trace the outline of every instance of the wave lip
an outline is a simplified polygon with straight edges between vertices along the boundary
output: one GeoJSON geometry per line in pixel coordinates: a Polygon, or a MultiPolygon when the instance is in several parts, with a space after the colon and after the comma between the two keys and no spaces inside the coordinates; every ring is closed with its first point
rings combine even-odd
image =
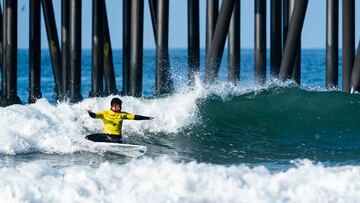
{"type": "Polygon", "coordinates": [[[73,166],[62,168],[53,167],[43,161],[38,161],[21,164],[15,167],[0,168],[0,187],[0,202],[7,202],[112,202],[120,201],[125,202],[360,202],[360,166],[326,167],[320,164],[315,164],[308,160],[302,160],[298,162],[296,167],[280,172],[270,172],[266,167],[262,166],[251,168],[245,165],[235,165],[230,167],[192,162],[188,163],[177,163],[165,158],[158,159],[145,159],[133,161],[124,165],[102,163],[98,167],[84,166],[73,166]]]}

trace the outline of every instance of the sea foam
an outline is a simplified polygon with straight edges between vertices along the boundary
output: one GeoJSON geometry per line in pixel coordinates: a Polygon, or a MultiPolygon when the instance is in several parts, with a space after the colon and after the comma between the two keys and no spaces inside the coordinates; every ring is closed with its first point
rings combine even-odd
{"type": "Polygon", "coordinates": [[[308,160],[301,160],[296,167],[280,172],[270,172],[264,165],[253,168],[245,165],[224,166],[192,162],[188,163],[177,163],[165,158],[152,159],[148,158],[132,161],[124,165],[120,165],[112,163],[101,163],[98,167],[86,166],[71,166],[62,168],[54,167],[43,161],[36,161],[0,169],[0,202],[158,202],[289,202],[360,202],[360,166],[325,167],[320,164],[315,164],[308,160]]]}
{"type": "MultiPolygon", "coordinates": [[[[97,119],[93,119],[88,116],[87,109],[91,108],[94,112],[110,109],[110,100],[116,96],[111,96],[103,98],[92,98],[86,99],[76,104],[71,104],[67,102],[51,104],[45,99],[39,99],[36,103],[27,105],[13,105],[6,107],[0,108],[0,114],[1,118],[0,123],[0,154],[14,154],[34,152],[51,153],[71,153],[92,150],[84,140],[84,138],[87,134],[98,133],[102,132],[102,121],[97,119]]],[[[151,121],[124,121],[123,130],[125,138],[128,136],[142,136],[147,137],[146,133],[158,133],[173,134],[188,126],[200,121],[196,110],[198,109],[196,101],[203,96],[203,86],[192,90],[187,89],[166,97],[149,99],[129,97],[120,97],[123,101],[123,111],[135,114],[154,117],[155,119],[151,121]]]]}

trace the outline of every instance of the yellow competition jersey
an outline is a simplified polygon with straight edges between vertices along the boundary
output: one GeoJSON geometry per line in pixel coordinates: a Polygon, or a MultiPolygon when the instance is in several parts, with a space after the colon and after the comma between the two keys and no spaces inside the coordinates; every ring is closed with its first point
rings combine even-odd
{"type": "Polygon", "coordinates": [[[134,120],[135,115],[127,113],[128,112],[122,112],[118,113],[111,110],[106,110],[104,111],[103,111],[96,113],[96,118],[100,119],[103,121],[104,125],[104,133],[107,134],[117,135],[121,135],[122,124],[124,119],[130,120],[134,120]]]}

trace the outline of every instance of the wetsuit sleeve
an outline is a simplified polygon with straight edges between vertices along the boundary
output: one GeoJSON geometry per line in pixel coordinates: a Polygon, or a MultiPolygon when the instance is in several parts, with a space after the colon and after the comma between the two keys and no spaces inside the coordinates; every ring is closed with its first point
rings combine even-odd
{"type": "Polygon", "coordinates": [[[104,117],[104,115],[106,111],[101,111],[103,112],[97,112],[96,114],[96,118],[101,119],[105,118],[104,117]]]}
{"type": "Polygon", "coordinates": [[[134,116],[134,120],[150,120],[151,118],[146,116],[136,115],[134,116]]]}
{"type": "Polygon", "coordinates": [[[132,114],[124,112],[123,116],[121,117],[124,119],[130,120],[134,120],[135,116],[136,115],[132,114]]]}
{"type": "Polygon", "coordinates": [[[131,114],[127,113],[124,113],[123,118],[123,119],[132,120],[149,120],[152,118],[150,117],[144,116],[131,114]]]}
{"type": "Polygon", "coordinates": [[[92,112],[88,112],[89,116],[92,118],[96,118],[96,113],[92,112]]]}
{"type": "Polygon", "coordinates": [[[92,112],[88,112],[89,116],[93,118],[95,118],[102,119],[104,116],[104,112],[98,112],[96,113],[92,112]]]}

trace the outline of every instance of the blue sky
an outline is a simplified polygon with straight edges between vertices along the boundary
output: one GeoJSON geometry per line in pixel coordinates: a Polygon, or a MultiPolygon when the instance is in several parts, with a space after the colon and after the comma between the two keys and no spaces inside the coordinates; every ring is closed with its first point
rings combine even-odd
{"type": "MultiPolygon", "coordinates": [[[[302,48],[325,48],[326,0],[310,0],[309,3],[302,36],[302,48]]],[[[169,48],[187,48],[187,0],[170,0],[169,48]]],[[[254,0],[241,0],[241,48],[253,48],[254,42],[254,0]]],[[[112,45],[115,49],[122,49],[122,0],[106,0],[109,20],[112,45]]],[[[28,48],[28,32],[29,26],[28,22],[29,16],[29,0],[19,0],[18,6],[19,12],[18,22],[19,26],[18,44],[19,48],[28,48]]],[[[91,22],[92,0],[83,0],[82,27],[82,45],[83,49],[91,49],[91,22]]],[[[144,11],[144,48],[154,48],[154,41],[148,4],[148,0],[145,0],[144,11]]],[[[200,29],[201,47],[205,48],[205,16],[206,0],[200,0],[200,29]]],[[[356,43],[360,40],[360,1],[356,0],[356,31],[355,35],[356,43]]],[[[56,21],[58,26],[58,33],[60,30],[60,24],[61,0],[53,0],[54,4],[56,17],[56,21]]],[[[270,15],[270,0],[267,3],[267,48],[269,48],[270,36],[269,38],[270,29],[269,25],[270,15]]],[[[42,17],[42,48],[48,48],[46,33],[42,17]]],[[[340,0],[340,27],[339,36],[341,37],[341,24],[342,21],[341,17],[342,13],[341,8],[342,0],[340,0]]],[[[341,47],[341,38],[339,39],[339,47],[341,47]]]]}

